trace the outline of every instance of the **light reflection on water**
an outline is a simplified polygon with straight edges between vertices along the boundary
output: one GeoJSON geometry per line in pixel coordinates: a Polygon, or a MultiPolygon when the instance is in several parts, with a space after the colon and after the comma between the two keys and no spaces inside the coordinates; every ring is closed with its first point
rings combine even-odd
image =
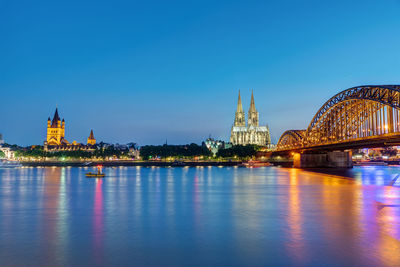
{"type": "Polygon", "coordinates": [[[392,181],[400,172],[399,167],[356,167],[348,173],[351,178],[294,169],[272,168],[256,168],[252,169],[228,167],[188,168],[166,168],[124,167],[120,168],[106,168],[107,177],[103,179],[85,179],[86,168],[40,168],[0,169],[0,266],[65,265],[73,266],[158,265],[210,266],[233,265],[239,266],[280,265],[294,265],[371,266],[400,266],[400,187],[392,181]]]}

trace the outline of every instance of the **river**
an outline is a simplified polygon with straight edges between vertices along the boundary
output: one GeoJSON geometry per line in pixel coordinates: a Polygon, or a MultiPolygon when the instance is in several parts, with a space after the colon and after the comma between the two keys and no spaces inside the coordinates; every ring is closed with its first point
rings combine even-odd
{"type": "Polygon", "coordinates": [[[84,176],[92,168],[61,167],[38,168],[0,169],[0,266],[323,266],[400,266],[400,179],[396,179],[400,173],[400,167],[355,167],[344,176],[287,168],[270,167],[254,168],[226,167],[161,168],[157,167],[127,167],[105,168],[106,179],[89,179],[84,176]]]}

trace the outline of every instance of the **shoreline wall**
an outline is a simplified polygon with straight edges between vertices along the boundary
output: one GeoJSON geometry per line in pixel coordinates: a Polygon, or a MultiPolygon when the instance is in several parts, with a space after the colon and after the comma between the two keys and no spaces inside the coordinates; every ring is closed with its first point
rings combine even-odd
{"type": "Polygon", "coordinates": [[[28,167],[91,167],[101,165],[104,167],[125,166],[140,166],[147,167],[145,166],[153,167],[151,166],[168,167],[203,166],[237,166],[241,164],[241,161],[225,161],[221,162],[211,161],[200,161],[176,162],[154,161],[116,161],[82,162],[70,162],[50,161],[36,162],[21,162],[22,165],[28,167]]]}

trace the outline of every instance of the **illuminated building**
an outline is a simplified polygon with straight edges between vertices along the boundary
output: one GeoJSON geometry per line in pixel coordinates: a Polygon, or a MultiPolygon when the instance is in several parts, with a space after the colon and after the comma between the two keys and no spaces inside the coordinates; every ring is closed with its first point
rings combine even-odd
{"type": "Polygon", "coordinates": [[[94,137],[93,130],[91,130],[90,134],[87,140],[87,144],[90,145],[95,145],[96,143],[96,139],[94,137]]]}
{"type": "Polygon", "coordinates": [[[241,99],[240,90],[238,99],[237,108],[235,116],[234,124],[231,129],[231,133],[230,142],[234,145],[244,145],[251,144],[263,146],[267,146],[271,145],[270,135],[268,126],[259,126],[259,114],[255,108],[255,104],[254,97],[252,91],[250,107],[248,112],[248,116],[247,125],[245,119],[245,113],[242,106],[241,99]]]}
{"type": "Polygon", "coordinates": [[[8,147],[4,147],[0,146],[0,152],[1,150],[4,154],[6,159],[14,159],[15,157],[15,152],[13,151],[8,147]]]}
{"type": "Polygon", "coordinates": [[[220,148],[224,147],[225,143],[223,141],[217,140],[212,139],[214,138],[208,137],[204,143],[204,144],[207,148],[209,150],[214,154],[212,155],[216,155],[216,154],[220,148]]]}
{"type": "Polygon", "coordinates": [[[61,122],[61,120],[58,113],[58,109],[56,107],[55,113],[52,120],[51,121],[49,116],[47,123],[47,145],[56,146],[64,145],[68,145],[70,143],[64,138],[65,136],[65,122],[64,118],[61,122]]]}
{"type": "Polygon", "coordinates": [[[65,120],[63,119],[61,120],[58,113],[58,109],[56,108],[52,121],[49,116],[47,123],[47,137],[44,143],[44,149],[47,151],[73,150],[93,150],[96,143],[96,138],[95,140],[93,133],[92,129],[90,135],[87,141],[87,145],[81,144],[74,141],[72,143],[68,142],[65,138],[65,120]]]}

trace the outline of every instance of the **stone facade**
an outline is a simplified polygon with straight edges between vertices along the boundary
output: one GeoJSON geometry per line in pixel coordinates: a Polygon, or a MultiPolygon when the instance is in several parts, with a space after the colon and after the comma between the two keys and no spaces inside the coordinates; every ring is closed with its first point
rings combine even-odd
{"type": "Polygon", "coordinates": [[[65,140],[65,122],[64,118],[61,122],[61,120],[58,113],[57,107],[52,121],[49,116],[47,123],[47,135],[46,142],[47,140],[47,145],[59,146],[65,144],[69,144],[67,140],[65,140]]]}
{"type": "Polygon", "coordinates": [[[47,151],[53,151],[76,150],[84,150],[89,151],[93,150],[96,143],[96,138],[95,140],[92,129],[88,139],[86,145],[73,141],[72,143],[68,142],[65,138],[65,120],[63,119],[61,120],[58,113],[58,109],[56,107],[55,113],[51,121],[50,116],[47,121],[47,136],[44,142],[44,149],[47,151]]]}
{"type": "Polygon", "coordinates": [[[268,126],[259,126],[259,114],[255,108],[255,104],[254,97],[252,92],[250,108],[248,114],[247,126],[245,120],[245,114],[242,107],[240,91],[239,90],[239,94],[237,108],[235,116],[234,124],[231,129],[231,133],[230,142],[234,145],[244,145],[251,144],[263,146],[267,146],[271,145],[270,135],[268,126]]]}

